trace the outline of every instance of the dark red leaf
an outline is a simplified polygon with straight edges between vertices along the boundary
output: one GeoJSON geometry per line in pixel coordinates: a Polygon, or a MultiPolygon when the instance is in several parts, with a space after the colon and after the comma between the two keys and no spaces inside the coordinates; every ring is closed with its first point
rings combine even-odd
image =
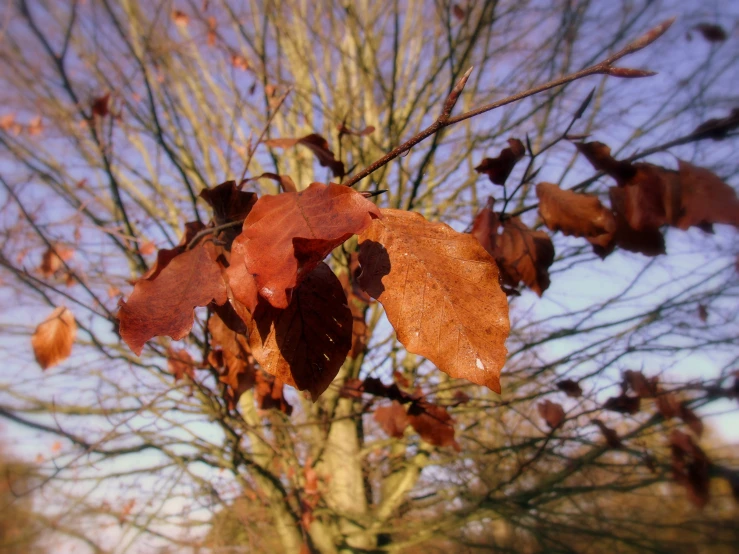
{"type": "Polygon", "coordinates": [[[539,414],[545,421],[551,429],[556,429],[561,425],[565,418],[565,413],[563,408],[560,404],[552,402],[548,400],[545,400],[538,404],[537,407],[539,414]]]}
{"type": "Polygon", "coordinates": [[[485,173],[493,183],[499,185],[504,185],[507,179],[517,162],[524,157],[526,151],[522,142],[517,138],[508,139],[509,147],[504,148],[498,157],[494,158],[486,158],[474,169],[479,173],[485,173]]]}
{"type": "Polygon", "coordinates": [[[631,397],[625,394],[621,394],[620,396],[610,398],[603,404],[603,409],[623,413],[627,413],[632,415],[638,413],[640,409],[640,397],[631,397]]]}
{"type": "Polygon", "coordinates": [[[582,390],[579,384],[575,381],[567,379],[556,383],[556,385],[559,389],[567,394],[567,396],[574,398],[582,397],[582,390]]]}

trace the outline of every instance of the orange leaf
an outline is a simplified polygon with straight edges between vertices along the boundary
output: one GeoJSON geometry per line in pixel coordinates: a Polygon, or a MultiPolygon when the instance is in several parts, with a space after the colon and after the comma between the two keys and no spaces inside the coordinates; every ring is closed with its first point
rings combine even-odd
{"type": "Polygon", "coordinates": [[[739,200],[735,191],[709,170],[695,166],[680,159],[678,171],[680,184],[682,215],[678,217],[675,226],[684,230],[692,226],[698,226],[708,223],[715,223],[728,224],[739,228],[739,200]]]}
{"type": "Polygon", "coordinates": [[[45,277],[50,277],[57,273],[61,269],[64,264],[63,262],[69,261],[74,256],[74,250],[60,245],[56,245],[48,248],[42,255],[42,261],[38,269],[41,274],[45,277]]]}
{"type": "Polygon", "coordinates": [[[565,413],[563,408],[560,404],[552,402],[548,400],[545,400],[538,404],[537,407],[539,414],[545,421],[551,429],[555,429],[561,425],[565,417],[565,413]]]}
{"type": "Polygon", "coordinates": [[[541,183],[536,186],[536,191],[539,201],[539,212],[547,227],[554,232],[559,231],[568,236],[573,235],[579,237],[596,237],[600,235],[612,235],[616,229],[616,222],[611,211],[603,206],[597,197],[561,189],[556,185],[548,183],[541,183]]]}
{"type": "Polygon", "coordinates": [[[512,171],[515,165],[525,154],[525,148],[522,142],[517,138],[508,139],[509,147],[504,148],[499,156],[495,158],[486,158],[474,169],[479,173],[485,173],[494,184],[503,185],[512,171]]]}
{"type": "Polygon", "coordinates": [[[167,362],[168,370],[175,376],[175,380],[178,381],[186,376],[190,378],[191,380],[194,379],[194,361],[191,355],[186,350],[178,349],[174,349],[170,347],[166,350],[168,355],[167,362]]]}
{"type": "Polygon", "coordinates": [[[284,396],[284,383],[280,380],[260,370],[256,372],[255,379],[256,377],[255,397],[258,408],[262,410],[277,409],[289,416],[291,415],[293,408],[287,401],[284,396]]]}
{"type": "Polygon", "coordinates": [[[364,290],[383,304],[388,318],[396,331],[398,339],[410,352],[425,356],[451,377],[466,379],[500,393],[499,375],[507,352],[504,343],[509,333],[508,304],[498,282],[498,270],[495,262],[472,236],[455,231],[445,224],[428,222],[420,214],[398,210],[382,209],[383,220],[374,220],[371,225],[360,237],[360,263],[363,270],[358,280],[364,290]]]}
{"type": "MultiPolygon", "coordinates": [[[[554,247],[548,234],[543,231],[535,231],[526,226],[517,216],[506,220],[502,224],[503,231],[499,236],[495,225],[491,230],[477,224],[485,217],[484,212],[490,208],[486,208],[476,217],[472,232],[476,238],[481,237],[488,244],[493,246],[492,254],[500,267],[501,279],[504,284],[516,288],[521,281],[540,296],[551,285],[548,270],[554,260],[554,247]]],[[[494,222],[497,217],[486,216],[489,221],[494,222]]]]}
{"type": "Polygon", "coordinates": [[[194,307],[208,305],[212,300],[219,304],[225,303],[228,298],[220,266],[215,260],[215,249],[211,243],[200,243],[196,247],[173,258],[166,267],[153,278],[139,280],[127,302],[121,300],[119,314],[121,337],[136,354],[140,355],[146,341],[156,336],[167,335],[177,341],[188,335],[194,322],[194,307]]]}
{"type": "Polygon", "coordinates": [[[46,369],[55,365],[69,357],[76,337],[77,327],[73,314],[68,308],[61,306],[56,308],[42,323],[38,325],[31,339],[35,357],[42,369],[46,369]]]}
{"type": "Polygon", "coordinates": [[[456,441],[454,437],[454,433],[453,421],[447,410],[443,407],[432,404],[424,400],[416,400],[410,404],[407,414],[408,420],[410,424],[423,440],[433,445],[442,447],[451,446],[457,451],[461,450],[460,446],[456,441]]]}
{"type": "Polygon", "coordinates": [[[374,414],[374,418],[385,432],[391,437],[396,438],[403,438],[404,431],[409,424],[409,419],[405,409],[399,402],[393,401],[390,405],[377,407],[374,414]]]}
{"type": "Polygon", "coordinates": [[[352,332],[352,317],[340,282],[327,265],[321,262],[295,290],[291,303],[284,309],[277,309],[262,301],[255,311],[249,339],[253,354],[263,369],[287,384],[302,390],[308,390],[314,402],[334,379],[344,361],[351,346],[352,332]]]}
{"type": "Polygon", "coordinates": [[[257,303],[256,291],[276,308],[286,308],[289,303],[290,290],[295,288],[305,276],[336,247],[356,233],[362,232],[375,217],[380,217],[380,210],[370,201],[354,190],[340,185],[313,183],[301,192],[262,196],[244,221],[243,232],[233,243],[231,265],[228,270],[229,283],[236,299],[252,312],[257,303]],[[254,286],[248,283],[253,276],[254,286]]]}
{"type": "Polygon", "coordinates": [[[242,394],[254,386],[256,372],[254,367],[255,361],[248,343],[247,337],[231,329],[218,314],[213,314],[208,323],[208,329],[211,335],[211,343],[213,347],[220,348],[225,372],[219,379],[228,386],[227,399],[234,404],[242,394]]]}
{"type": "Polygon", "coordinates": [[[144,275],[139,278],[142,280],[154,280],[164,268],[177,256],[185,252],[188,244],[198,232],[204,229],[204,225],[199,222],[187,222],[185,225],[185,232],[179,244],[172,249],[160,249],[157,253],[157,258],[155,262],[144,275]]]}

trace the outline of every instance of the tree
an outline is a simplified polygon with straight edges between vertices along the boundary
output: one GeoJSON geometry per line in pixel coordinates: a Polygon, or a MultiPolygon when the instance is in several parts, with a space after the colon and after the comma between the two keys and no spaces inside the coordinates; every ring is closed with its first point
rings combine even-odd
{"type": "Polygon", "coordinates": [[[6,372],[0,414],[18,427],[63,438],[63,450],[41,468],[64,503],[54,521],[85,520],[91,548],[230,546],[222,536],[234,528],[233,541],[266,551],[411,551],[442,543],[447,550],[586,551],[596,533],[610,552],[668,549],[671,531],[656,536],[648,521],[675,531],[681,544],[730,548],[728,482],[736,486],[735,456],[701,448],[702,418],[712,404],[736,397],[736,250],[737,200],[733,189],[736,106],[727,94],[737,69],[735,49],[718,15],[686,12],[683,3],[631,2],[324,4],[321,9],[293,2],[98,2],[19,2],[9,9],[2,59],[6,111],[0,123],[5,201],[1,263],[7,283],[5,330],[28,341],[3,341],[14,366],[6,372]],[[642,494],[657,503],[676,494],[705,508],[688,528],[680,514],[620,518],[611,506],[642,494]],[[467,341],[457,357],[445,342],[459,328],[467,341]],[[662,38],[669,25],[657,25],[674,13],[682,16],[662,38]],[[427,329],[439,331],[431,348],[427,329]],[[420,301],[397,297],[400,289],[420,301]]]}

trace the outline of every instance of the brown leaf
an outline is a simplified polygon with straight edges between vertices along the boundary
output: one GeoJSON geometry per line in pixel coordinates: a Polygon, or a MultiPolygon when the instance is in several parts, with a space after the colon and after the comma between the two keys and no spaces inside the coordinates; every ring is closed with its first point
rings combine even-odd
{"type": "Polygon", "coordinates": [[[343,135],[359,136],[359,137],[368,135],[375,131],[375,126],[368,126],[365,128],[358,131],[353,130],[349,128],[343,123],[338,125],[337,126],[339,141],[343,135]]]}
{"type": "Polygon", "coordinates": [[[582,396],[582,390],[579,384],[575,381],[568,379],[556,383],[556,385],[561,391],[565,392],[567,396],[574,398],[578,398],[582,396]]]}
{"type": "Polygon", "coordinates": [[[432,404],[424,400],[415,400],[411,404],[407,412],[408,421],[415,431],[428,443],[438,447],[452,446],[455,450],[459,452],[461,448],[454,438],[454,432],[453,421],[446,409],[440,406],[432,404]]]}
{"type": "Polygon", "coordinates": [[[327,265],[321,262],[296,289],[291,302],[286,309],[277,309],[262,301],[254,312],[254,321],[249,338],[253,354],[263,369],[287,384],[302,390],[308,390],[314,402],[334,379],[344,361],[351,346],[352,330],[352,315],[348,307],[340,282],[327,265]]]}
{"type": "Polygon", "coordinates": [[[640,397],[631,397],[625,394],[621,394],[620,396],[610,398],[603,404],[603,409],[623,413],[627,413],[632,415],[638,413],[640,409],[640,397]]]}
{"type": "Polygon", "coordinates": [[[675,218],[675,226],[684,230],[692,226],[699,226],[706,223],[717,223],[728,224],[739,228],[739,200],[735,191],[709,170],[695,166],[682,160],[678,160],[679,167],[678,171],[681,197],[681,215],[675,218]]]}
{"type": "Polygon", "coordinates": [[[70,260],[74,254],[74,250],[70,248],[59,245],[50,246],[43,254],[41,263],[38,270],[43,276],[48,278],[54,276],[63,266],[65,262],[70,260]]]}
{"type": "Polygon", "coordinates": [[[702,304],[701,303],[698,307],[698,316],[701,321],[705,323],[707,321],[708,317],[708,312],[706,306],[702,304]]]}
{"type": "MultiPolygon", "coordinates": [[[[230,180],[223,183],[211,189],[203,189],[199,195],[212,207],[214,214],[214,221],[217,226],[232,222],[244,221],[257,202],[257,195],[252,192],[243,192],[236,185],[235,181],[230,180]]],[[[226,248],[230,249],[231,244],[240,232],[239,227],[232,227],[221,232],[221,238],[226,244],[226,248]]]]}
{"type": "Polygon", "coordinates": [[[673,417],[677,417],[681,411],[681,405],[676,395],[670,391],[665,393],[662,393],[657,396],[657,407],[659,412],[665,419],[669,419],[673,417]]]}
{"type": "Polygon", "coordinates": [[[271,147],[276,147],[287,148],[300,144],[310,149],[316,157],[322,167],[329,167],[335,177],[343,178],[345,174],[345,170],[343,162],[335,158],[333,153],[329,148],[327,141],[321,134],[313,133],[301,138],[285,138],[266,140],[264,144],[271,147]]]}
{"type": "Polygon", "coordinates": [[[687,406],[685,402],[681,402],[679,410],[679,418],[699,437],[702,435],[704,427],[700,418],[687,406]]]}
{"type": "Polygon", "coordinates": [[[624,373],[624,379],[638,397],[643,398],[653,398],[657,397],[659,391],[658,382],[658,378],[655,376],[648,379],[639,371],[626,370],[624,373]]]}
{"type": "Polygon", "coordinates": [[[545,421],[551,429],[556,429],[561,425],[565,418],[565,413],[563,408],[560,404],[552,402],[548,400],[545,400],[538,404],[537,407],[539,414],[545,421]]]}
{"type": "Polygon", "coordinates": [[[175,376],[175,380],[178,381],[186,376],[190,378],[191,380],[194,379],[194,372],[195,364],[193,358],[186,350],[178,349],[172,349],[171,347],[167,349],[167,362],[168,370],[175,376]]]}
{"type": "Polygon", "coordinates": [[[277,182],[281,187],[283,192],[298,192],[297,187],[294,182],[289,176],[285,175],[280,175],[270,172],[266,172],[258,176],[248,179],[250,181],[264,178],[268,178],[277,182]]]}
{"type": "Polygon", "coordinates": [[[391,437],[396,438],[403,438],[405,428],[411,423],[405,409],[400,403],[394,400],[390,405],[382,406],[377,407],[374,414],[374,418],[385,432],[391,437]]]}
{"type": "Polygon", "coordinates": [[[256,380],[255,395],[256,402],[259,409],[264,410],[276,409],[290,417],[294,407],[288,403],[284,396],[284,383],[279,379],[268,374],[263,371],[258,371],[255,376],[256,380]]]}
{"type": "Polygon", "coordinates": [[[694,135],[712,139],[717,141],[726,138],[729,132],[739,127],[739,108],[734,108],[729,115],[723,118],[712,118],[699,125],[692,133],[694,135]]]}
{"type": "Polygon", "coordinates": [[[516,163],[525,156],[525,148],[523,144],[519,139],[512,138],[508,139],[509,147],[504,148],[498,157],[494,158],[484,158],[480,164],[474,169],[479,173],[485,173],[494,184],[503,185],[512,171],[516,163]]]}
{"type": "Polygon", "coordinates": [[[458,20],[462,21],[465,19],[466,13],[464,9],[458,4],[455,3],[452,7],[452,13],[458,20]]]}
{"type": "Polygon", "coordinates": [[[503,222],[503,232],[497,237],[496,246],[496,260],[500,266],[503,283],[516,288],[521,281],[540,296],[549,287],[550,281],[548,270],[554,260],[554,247],[548,234],[543,231],[534,231],[527,227],[517,216],[503,222]]]}
{"type": "Polygon", "coordinates": [[[185,13],[179,10],[172,10],[172,19],[178,26],[185,27],[189,24],[189,16],[185,13]]]}
{"type": "Polygon", "coordinates": [[[208,323],[208,329],[211,336],[211,345],[221,350],[222,363],[225,370],[219,380],[228,386],[227,399],[235,404],[243,393],[252,388],[255,382],[255,360],[253,356],[246,336],[233,330],[219,314],[213,314],[208,323]]]}
{"type": "Polygon", "coordinates": [[[625,216],[625,210],[626,194],[624,189],[619,187],[610,187],[609,192],[611,203],[617,226],[615,233],[612,238],[604,243],[594,239],[589,239],[593,245],[595,253],[604,258],[612,252],[614,247],[618,246],[628,251],[639,253],[648,256],[656,256],[665,253],[665,242],[662,233],[656,228],[639,231],[631,227],[625,216]]]}
{"type": "Polygon", "coordinates": [[[344,382],[339,392],[339,396],[343,398],[352,398],[356,399],[361,398],[363,390],[363,383],[360,379],[354,378],[347,378],[344,382]]]}
{"type": "Polygon", "coordinates": [[[536,191],[539,201],[539,212],[546,226],[554,232],[559,231],[568,236],[573,235],[579,237],[597,237],[601,235],[612,236],[616,229],[616,221],[611,211],[603,206],[597,197],[561,189],[557,185],[549,183],[541,183],[536,186],[536,191]]]}
{"type": "Polygon", "coordinates": [[[615,449],[619,449],[623,446],[619,438],[617,432],[607,427],[604,423],[597,419],[596,419],[591,422],[598,426],[605,438],[608,446],[615,449]]]}
{"type": "Polygon", "coordinates": [[[110,113],[109,106],[111,93],[107,93],[100,97],[94,98],[91,105],[91,109],[93,117],[100,117],[102,118],[106,116],[110,113]]]}
{"type": "Polygon", "coordinates": [[[214,300],[218,304],[224,304],[228,298],[220,266],[215,260],[215,249],[211,243],[201,243],[192,249],[172,259],[166,267],[153,278],[139,280],[127,302],[121,300],[119,314],[121,337],[136,354],[140,355],[146,341],[156,336],[167,335],[174,340],[180,340],[189,334],[194,321],[194,307],[205,306],[214,300]]]}
{"type": "Polygon", "coordinates": [[[719,25],[704,22],[697,25],[693,28],[699,31],[705,40],[712,43],[725,41],[727,37],[726,31],[719,25]]]}
{"type": "Polygon", "coordinates": [[[494,261],[472,236],[455,231],[444,223],[429,223],[420,214],[398,210],[383,209],[383,220],[375,220],[360,237],[360,263],[363,270],[358,280],[364,290],[383,304],[388,318],[396,331],[398,339],[410,352],[425,356],[451,377],[466,379],[500,393],[499,375],[507,354],[504,344],[509,331],[508,304],[498,282],[498,271],[494,261]]]}
{"type": "Polygon", "coordinates": [[[231,63],[234,68],[244,71],[248,70],[250,66],[248,60],[239,54],[235,52],[231,54],[231,63]]]}
{"type": "Polygon", "coordinates": [[[636,172],[631,163],[624,161],[618,161],[611,156],[611,149],[606,145],[597,141],[586,143],[584,142],[575,144],[576,148],[585,156],[595,169],[602,171],[614,178],[620,186],[624,186],[629,180],[633,178],[636,172]]]}
{"type": "Polygon", "coordinates": [[[676,429],[671,432],[670,441],[672,456],[672,463],[673,477],[677,483],[686,488],[690,501],[701,509],[708,503],[710,493],[710,471],[711,463],[700,447],[694,443],[692,437],[676,429]]]}
{"type": "Polygon", "coordinates": [[[256,307],[257,299],[254,289],[276,308],[287,308],[290,293],[311,270],[336,247],[356,233],[363,231],[375,217],[380,217],[380,211],[374,204],[352,189],[334,184],[313,183],[302,192],[263,196],[259,199],[245,221],[242,234],[233,242],[231,264],[228,270],[229,283],[236,299],[251,311],[256,307]],[[248,283],[249,275],[253,276],[254,286],[248,283]]]}
{"type": "Polygon", "coordinates": [[[31,342],[36,360],[43,370],[55,365],[69,357],[76,337],[77,327],[73,314],[68,308],[61,306],[54,309],[52,313],[40,324],[36,328],[31,338],[31,342]]]}

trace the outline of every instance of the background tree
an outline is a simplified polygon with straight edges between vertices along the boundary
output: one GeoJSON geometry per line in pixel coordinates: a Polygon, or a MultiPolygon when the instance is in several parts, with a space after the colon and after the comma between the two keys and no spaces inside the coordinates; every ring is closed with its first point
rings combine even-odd
{"type": "MultiPolygon", "coordinates": [[[[644,2],[322,3],[319,7],[300,2],[99,2],[15,2],[7,8],[2,39],[2,185],[3,347],[6,352],[0,411],[18,433],[34,433],[42,450],[46,437],[62,438],[63,449],[41,465],[45,493],[64,500],[45,508],[59,526],[79,521],[90,548],[119,551],[242,544],[256,551],[412,551],[416,549],[531,551],[729,549],[736,541],[727,481],[736,486],[735,451],[708,448],[699,415],[735,410],[737,256],[735,199],[723,184],[735,178],[736,78],[735,11],[724,3],[644,2]],[[477,236],[498,261],[509,296],[511,329],[501,394],[442,374],[427,359],[404,350],[378,304],[356,286],[356,239],[351,239],[326,260],[343,282],[355,329],[350,357],[316,403],[263,373],[244,339],[212,317],[215,305],[198,311],[192,332],[183,343],[152,339],[138,357],[119,339],[116,313],[122,296],[131,304],[132,282],[182,258],[204,224],[237,222],[251,204],[234,192],[242,213],[233,213],[214,188],[229,179],[262,196],[313,182],[351,182],[361,170],[436,121],[456,83],[474,65],[451,117],[595,65],[673,14],[680,17],[665,37],[616,65],[660,71],[656,78],[629,80],[597,75],[552,88],[441,130],[354,185],[361,192],[388,191],[374,198],[380,207],[411,210],[477,236]],[[609,223],[595,230],[567,227],[569,196],[558,204],[542,181],[598,196],[609,223]],[[672,183],[677,175],[694,199],[675,213],[664,195],[655,200],[640,183],[672,183]],[[689,179],[655,167],[678,168],[675,156],[720,175],[689,179]],[[604,155],[595,140],[608,144],[620,164],[604,155]],[[668,499],[681,508],[649,513],[668,499]],[[632,514],[613,506],[639,505],[632,514]],[[656,166],[631,165],[644,157],[656,166]]],[[[238,228],[205,239],[229,245],[238,228]]]]}

